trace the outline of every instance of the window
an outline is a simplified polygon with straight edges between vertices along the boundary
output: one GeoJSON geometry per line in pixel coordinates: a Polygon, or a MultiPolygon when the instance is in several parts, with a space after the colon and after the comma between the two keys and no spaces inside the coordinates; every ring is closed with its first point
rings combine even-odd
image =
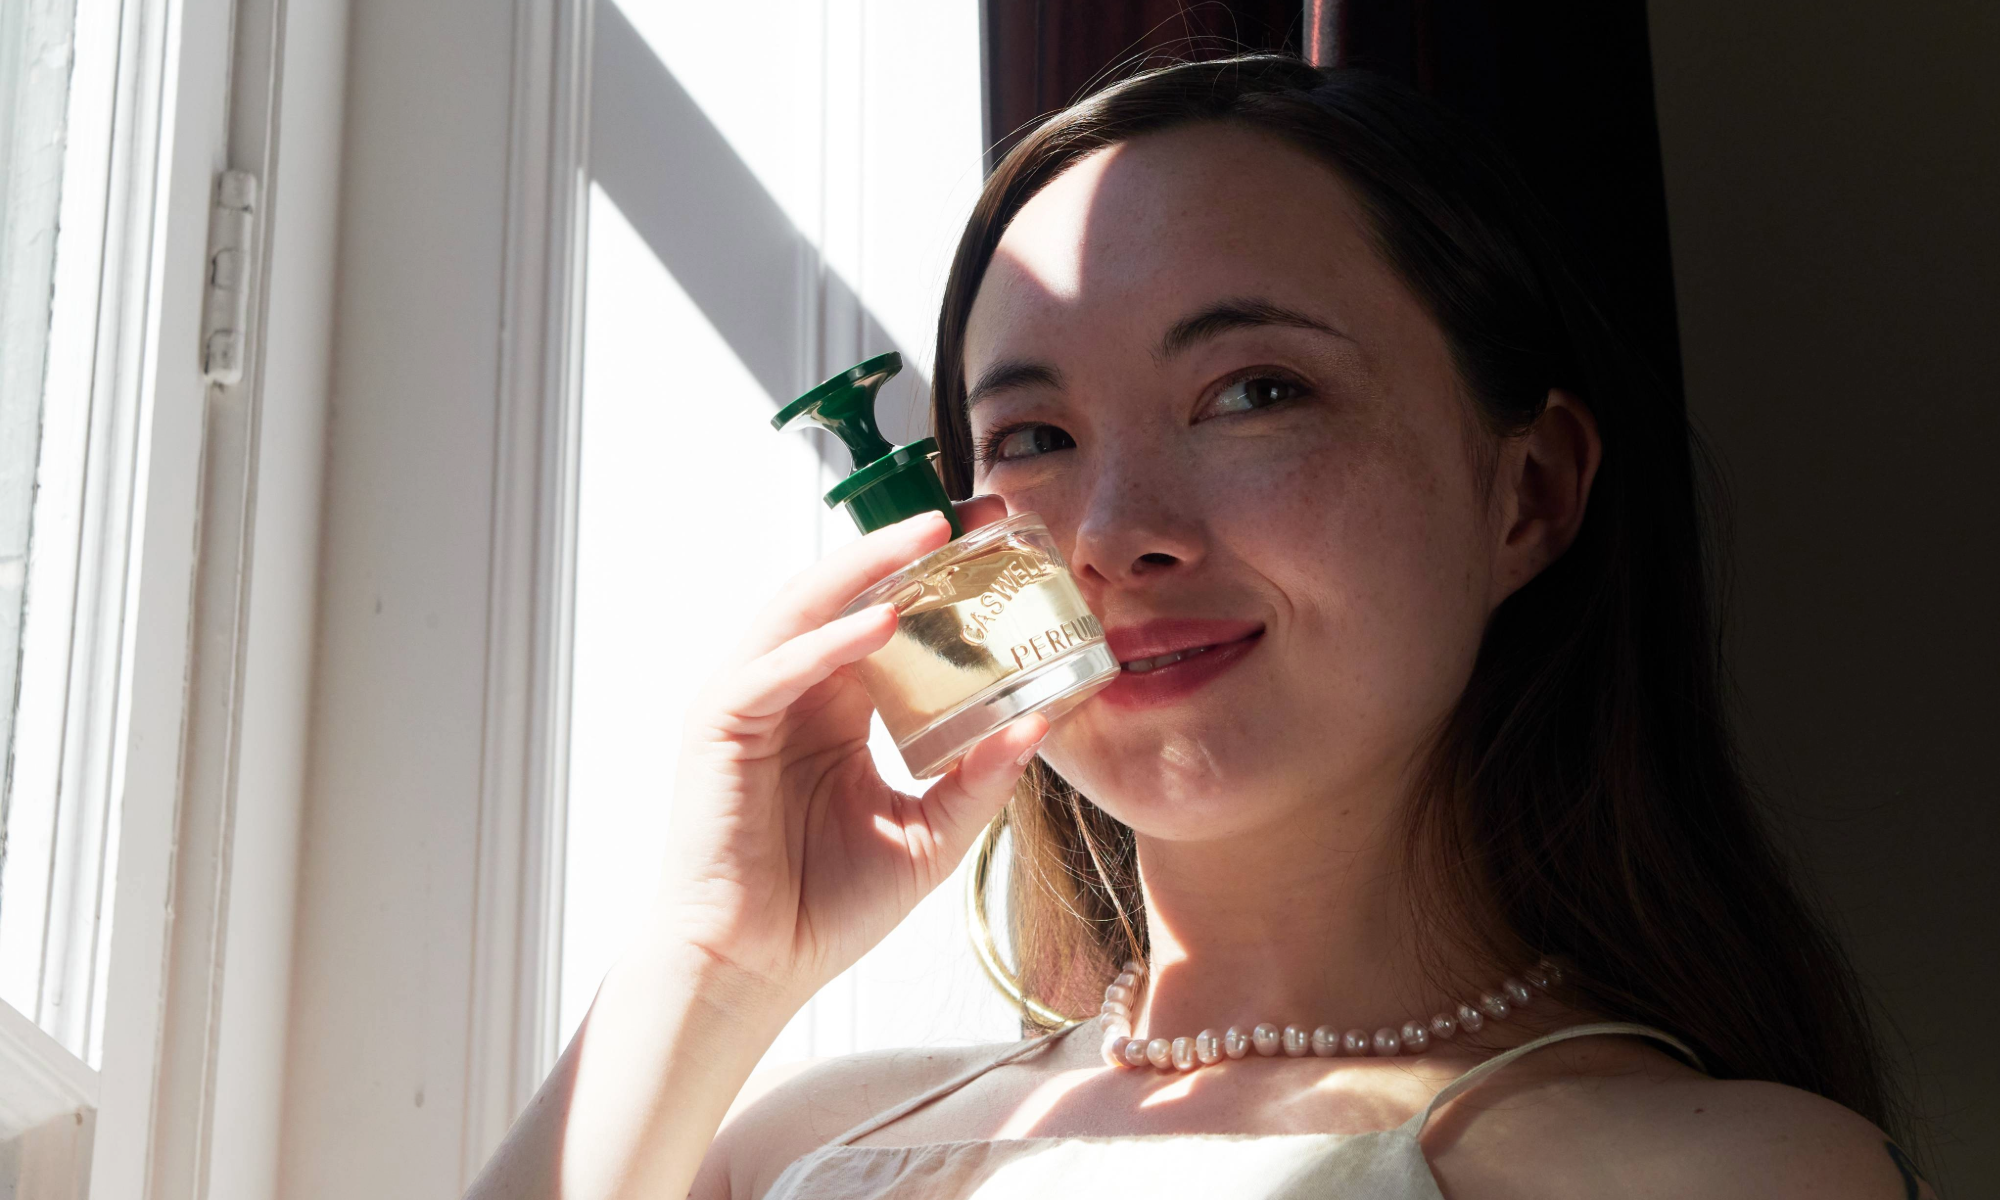
{"type": "MultiPolygon", "coordinates": [[[[887,433],[905,442],[928,427],[925,355],[951,252],[982,178],[979,6],[969,3],[795,5],[758,28],[779,38],[756,71],[713,48],[742,42],[741,13],[689,0],[619,0],[596,13],[572,703],[560,1017],[566,1040],[655,889],[682,712],[757,609],[794,573],[855,534],[847,514],[826,509],[819,497],[848,470],[844,451],[829,438],[769,429],[776,408],[820,379],[884,349],[900,349],[907,365],[880,405],[887,433]]],[[[964,934],[962,871],[878,948],[817,996],[778,1039],[766,1062],[902,1045],[1014,1039],[1014,1014],[985,980],[964,934]]],[[[913,787],[877,724],[876,757],[887,778],[913,787]]]]}
{"type": "Polygon", "coordinates": [[[126,533],[133,468],[133,412],[110,388],[95,391],[101,306],[119,279],[105,270],[120,5],[106,0],[10,5],[0,20],[0,149],[7,163],[0,189],[0,407],[0,730],[8,753],[4,793],[0,793],[0,998],[72,1054],[95,1065],[101,1050],[103,967],[117,831],[107,783],[124,599],[126,533]]]}
{"type": "Polygon", "coordinates": [[[90,1148],[101,1046],[110,889],[118,833],[108,784],[121,645],[134,412],[111,387],[97,388],[102,303],[117,298],[119,259],[106,248],[115,213],[109,192],[121,6],[108,0],[40,0],[0,10],[0,747],[6,751],[0,794],[0,1183],[30,1187],[81,1178],[90,1148]]]}
{"type": "Polygon", "coordinates": [[[0,7],[0,745],[6,752],[0,784],[0,1195],[130,1194],[149,1154],[181,1143],[152,1120],[161,1091],[165,967],[190,654],[192,586],[209,392],[197,350],[213,163],[225,155],[232,11],[255,9],[253,0],[29,0],[0,7]]]}

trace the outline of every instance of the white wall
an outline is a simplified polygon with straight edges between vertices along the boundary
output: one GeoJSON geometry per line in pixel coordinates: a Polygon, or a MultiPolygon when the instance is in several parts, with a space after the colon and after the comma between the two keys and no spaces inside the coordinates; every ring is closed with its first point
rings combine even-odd
{"type": "Polygon", "coordinates": [[[1653,59],[1689,407],[1728,469],[1735,505],[1735,575],[1727,614],[1747,751],[1893,1028],[1939,1159],[1932,1181],[1943,1196],[1981,1195],[2000,1174],[2000,1055],[1964,1021],[2000,989],[2000,910],[1993,901],[1992,856],[2000,834],[1992,761],[2000,633],[1993,616],[2000,520],[1992,467],[2000,448],[2000,342],[1994,304],[2000,293],[2000,75],[2000,10],[1991,4],[1735,3],[1724,0],[1678,0],[1650,6],[1653,59]]]}
{"type": "Polygon", "coordinates": [[[337,315],[320,555],[315,721],[304,823],[280,1194],[289,1197],[441,1197],[460,1191],[478,826],[492,488],[501,352],[500,316],[514,6],[478,0],[355,0],[349,38],[337,315]]]}

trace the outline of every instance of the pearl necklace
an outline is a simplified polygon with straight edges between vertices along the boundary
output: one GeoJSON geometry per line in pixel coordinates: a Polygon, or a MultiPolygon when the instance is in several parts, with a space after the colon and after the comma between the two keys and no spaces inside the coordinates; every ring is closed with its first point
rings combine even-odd
{"type": "Polygon", "coordinates": [[[1477,1033],[1488,1020],[1506,1020],[1514,1009],[1529,1006],[1537,989],[1546,993],[1563,979],[1562,968],[1546,957],[1516,977],[1505,978],[1496,990],[1482,994],[1476,1004],[1458,1003],[1455,1010],[1405,1022],[1399,1028],[1384,1025],[1371,1035],[1359,1027],[1342,1032],[1329,1024],[1309,1030],[1302,1026],[1260,1022],[1247,1031],[1235,1025],[1222,1032],[1207,1028],[1194,1036],[1133,1038],[1130,1014],[1147,967],[1134,959],[1125,963],[1122,971],[1107,988],[1101,1010],[1104,1032],[1102,1050],[1105,1061],[1111,1066],[1187,1071],[1219,1062],[1224,1057],[1241,1060],[1253,1049],[1261,1056],[1384,1056],[1423,1053],[1435,1041],[1448,1041],[1461,1029],[1477,1033]]]}

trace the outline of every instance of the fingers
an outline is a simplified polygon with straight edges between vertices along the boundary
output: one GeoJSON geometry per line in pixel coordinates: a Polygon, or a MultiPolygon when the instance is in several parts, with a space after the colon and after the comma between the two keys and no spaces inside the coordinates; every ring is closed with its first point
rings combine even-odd
{"type": "Polygon", "coordinates": [[[721,732],[735,736],[755,735],[768,730],[792,703],[844,665],[861,660],[887,644],[897,625],[895,607],[885,602],[806,631],[722,677],[703,716],[721,732]]]}
{"type": "Polygon", "coordinates": [[[951,528],[941,513],[927,512],[873,532],[835,551],[794,578],[756,621],[740,655],[743,660],[754,659],[836,618],[855,597],[872,585],[948,542],[951,528]]]}
{"type": "Polygon", "coordinates": [[[988,494],[974,496],[962,501],[954,501],[954,507],[963,528],[968,532],[974,529],[1006,518],[1009,514],[1005,500],[1000,496],[988,494]]]}
{"type": "Polygon", "coordinates": [[[1049,730],[1049,721],[1038,712],[1021,718],[980,742],[926,792],[923,801],[930,825],[936,832],[946,864],[955,863],[982,829],[1003,806],[1049,730]]]}
{"type": "MultiPolygon", "coordinates": [[[[949,526],[939,514],[928,512],[873,532],[831,554],[794,578],[757,620],[738,661],[751,659],[835,618],[859,593],[949,541],[949,526]]],[[[1009,516],[1003,497],[982,494],[953,504],[963,528],[968,531],[1009,516]]]]}

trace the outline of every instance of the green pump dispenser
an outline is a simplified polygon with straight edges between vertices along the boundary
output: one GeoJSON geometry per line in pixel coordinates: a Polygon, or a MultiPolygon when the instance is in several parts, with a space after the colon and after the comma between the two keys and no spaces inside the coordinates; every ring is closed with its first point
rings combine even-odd
{"type": "Polygon", "coordinates": [[[942,512],[950,522],[954,540],[965,532],[931,462],[939,452],[934,437],[893,448],[878,430],[874,409],[879,388],[903,368],[900,354],[890,351],[867,360],[819,384],[783,408],[771,422],[779,431],[804,417],[832,431],[850,450],[856,470],[824,496],[828,507],[844,505],[864,534],[930,510],[942,512]]]}

